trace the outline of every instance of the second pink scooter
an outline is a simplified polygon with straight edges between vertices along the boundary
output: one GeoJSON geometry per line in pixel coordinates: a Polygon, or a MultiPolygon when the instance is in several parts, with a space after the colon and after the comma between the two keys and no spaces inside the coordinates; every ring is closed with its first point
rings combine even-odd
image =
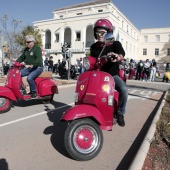
{"type": "Polygon", "coordinates": [[[36,99],[32,99],[30,95],[31,94],[27,94],[25,85],[24,87],[23,84],[23,83],[20,70],[23,66],[21,63],[15,62],[14,62],[12,66],[10,68],[7,75],[6,82],[4,86],[0,86],[0,113],[4,113],[9,111],[11,109],[12,101],[25,100],[25,101],[32,100],[42,99],[42,102],[45,104],[52,102],[54,94],[58,93],[58,89],[55,82],[49,77],[43,76],[43,72],[39,77],[38,76],[35,80],[37,92],[37,97],[36,99]]]}

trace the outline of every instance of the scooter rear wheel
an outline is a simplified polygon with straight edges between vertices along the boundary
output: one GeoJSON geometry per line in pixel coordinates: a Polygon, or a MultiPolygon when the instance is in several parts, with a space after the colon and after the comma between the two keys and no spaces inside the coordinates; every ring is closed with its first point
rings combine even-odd
{"type": "Polygon", "coordinates": [[[93,121],[91,119],[85,118],[87,119],[79,119],[71,122],[67,128],[64,137],[65,147],[70,156],[76,160],[81,161],[85,161],[90,160],[97,156],[101,150],[101,149],[103,145],[103,135],[101,130],[97,124],[93,121]]]}
{"type": "Polygon", "coordinates": [[[43,104],[47,104],[51,103],[53,99],[53,95],[47,95],[49,96],[44,96],[42,100],[43,104]]]}
{"type": "Polygon", "coordinates": [[[12,103],[12,102],[9,98],[1,97],[0,98],[0,114],[3,113],[7,112],[11,109],[12,103]]]}

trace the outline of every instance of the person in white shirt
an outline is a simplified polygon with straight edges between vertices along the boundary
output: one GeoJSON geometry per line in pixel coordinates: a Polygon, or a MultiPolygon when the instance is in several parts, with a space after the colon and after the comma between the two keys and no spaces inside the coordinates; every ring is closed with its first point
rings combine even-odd
{"type": "Polygon", "coordinates": [[[144,62],[144,66],[143,77],[144,75],[143,81],[148,81],[148,79],[150,75],[150,66],[149,59],[145,59],[147,60],[144,62]]]}

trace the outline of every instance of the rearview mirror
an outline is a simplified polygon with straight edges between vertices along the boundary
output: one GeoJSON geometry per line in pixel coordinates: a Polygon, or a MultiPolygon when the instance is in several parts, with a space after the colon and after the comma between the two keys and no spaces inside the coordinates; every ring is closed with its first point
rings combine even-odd
{"type": "Polygon", "coordinates": [[[111,33],[107,33],[104,38],[106,44],[107,43],[113,43],[113,42],[115,39],[114,35],[111,33]]]}

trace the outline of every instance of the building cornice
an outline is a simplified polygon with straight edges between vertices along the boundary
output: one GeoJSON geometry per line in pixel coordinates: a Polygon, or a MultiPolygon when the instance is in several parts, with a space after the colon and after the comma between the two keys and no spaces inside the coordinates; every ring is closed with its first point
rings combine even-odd
{"type": "Polygon", "coordinates": [[[112,1],[110,0],[96,0],[92,1],[84,3],[74,5],[61,8],[54,10],[54,12],[56,12],[66,10],[77,8],[89,6],[101,4],[108,3],[112,3],[112,1]]]}
{"type": "Polygon", "coordinates": [[[160,32],[162,33],[169,32],[170,32],[170,27],[166,27],[164,28],[151,28],[141,29],[140,32],[143,33],[151,33],[158,32],[156,33],[160,32]]]}

